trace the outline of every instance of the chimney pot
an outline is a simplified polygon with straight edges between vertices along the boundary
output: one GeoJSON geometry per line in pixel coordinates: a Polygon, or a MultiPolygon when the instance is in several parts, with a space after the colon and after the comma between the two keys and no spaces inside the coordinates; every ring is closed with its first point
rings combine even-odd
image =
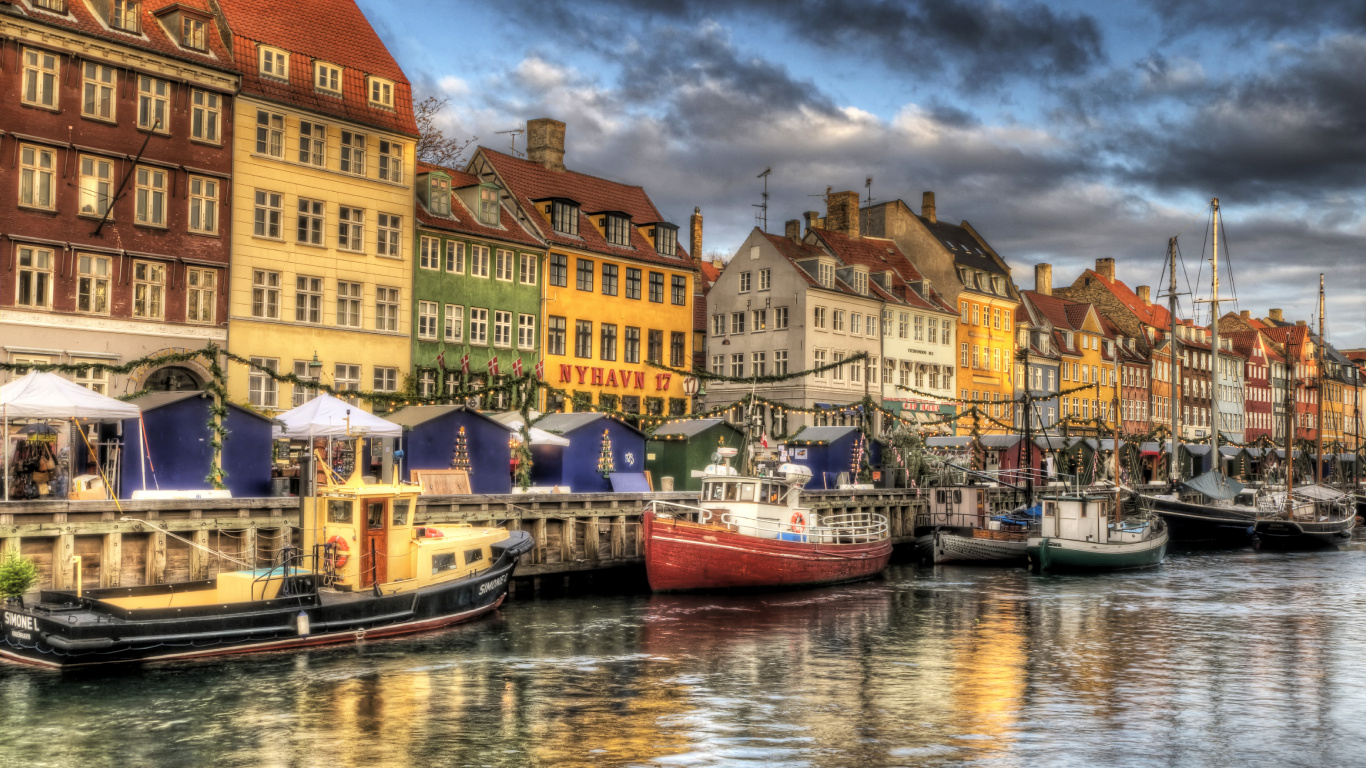
{"type": "Polygon", "coordinates": [[[785,236],[794,241],[799,241],[801,238],[801,221],[795,219],[785,221],[785,236]]]}
{"type": "Polygon", "coordinates": [[[1281,322],[1283,321],[1283,311],[1279,308],[1273,308],[1269,310],[1269,318],[1274,321],[1281,322]]]}
{"type": "Polygon", "coordinates": [[[1294,322],[1297,327],[1302,327],[1306,326],[1306,321],[1304,320],[1298,320],[1294,322]]]}
{"type": "Polygon", "coordinates": [[[694,213],[690,216],[690,238],[689,243],[691,259],[696,263],[702,263],[703,231],[703,217],[700,211],[700,207],[695,207],[694,213]]]}
{"type": "Polygon", "coordinates": [[[1251,314],[1250,310],[1243,310],[1239,312],[1240,319],[1247,320],[1251,319],[1251,314]]]}
{"type": "Polygon", "coordinates": [[[542,118],[528,121],[526,131],[527,159],[553,171],[564,171],[565,123],[549,118],[542,118]]]}
{"type": "Polygon", "coordinates": [[[1144,305],[1147,306],[1151,304],[1151,299],[1150,286],[1137,286],[1137,295],[1144,305]]]}
{"type": "Polygon", "coordinates": [[[1052,269],[1051,264],[1043,263],[1035,264],[1035,291],[1040,294],[1052,296],[1052,269]]]}
{"type": "Polygon", "coordinates": [[[853,239],[859,238],[859,194],[851,190],[835,193],[826,193],[827,211],[825,228],[833,232],[842,234],[853,239]]]}
{"type": "Polygon", "coordinates": [[[803,214],[808,232],[812,229],[819,226],[819,213],[816,211],[807,211],[803,214]]]}
{"type": "Polygon", "coordinates": [[[1115,264],[1113,258],[1098,258],[1096,261],[1095,271],[1102,276],[1112,281],[1115,279],[1115,264]]]}
{"type": "Polygon", "coordinates": [[[933,191],[925,191],[922,196],[922,217],[932,223],[937,222],[935,195],[933,191]]]}

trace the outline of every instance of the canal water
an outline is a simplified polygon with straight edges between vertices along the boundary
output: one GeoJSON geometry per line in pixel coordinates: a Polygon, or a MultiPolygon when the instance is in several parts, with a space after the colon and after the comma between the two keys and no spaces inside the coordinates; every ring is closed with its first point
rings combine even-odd
{"type": "Polygon", "coordinates": [[[5,666],[0,673],[0,766],[320,766],[792,766],[878,768],[885,766],[1366,766],[1366,552],[1279,554],[1240,552],[1174,554],[1159,570],[1104,576],[1034,576],[1017,569],[894,566],[880,581],[811,591],[739,597],[608,594],[517,601],[489,620],[431,635],[308,652],[162,665],[100,674],[58,674],[5,666]]]}

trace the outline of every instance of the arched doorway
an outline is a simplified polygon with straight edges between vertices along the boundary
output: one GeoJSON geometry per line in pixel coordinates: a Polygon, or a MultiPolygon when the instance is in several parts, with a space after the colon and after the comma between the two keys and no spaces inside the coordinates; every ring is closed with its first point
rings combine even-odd
{"type": "Polygon", "coordinates": [[[197,374],[188,368],[177,366],[168,366],[152,372],[147,379],[143,389],[155,392],[195,391],[203,388],[203,383],[197,374]]]}

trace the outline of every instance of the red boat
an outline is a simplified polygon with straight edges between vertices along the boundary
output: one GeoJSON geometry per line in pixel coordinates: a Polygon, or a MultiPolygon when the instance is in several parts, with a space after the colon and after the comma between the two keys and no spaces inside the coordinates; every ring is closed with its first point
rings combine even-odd
{"type": "Polygon", "coordinates": [[[699,507],[655,501],[644,515],[645,558],[649,583],[654,591],[804,587],[870,578],[884,570],[893,552],[886,517],[872,513],[824,514],[797,505],[798,492],[811,475],[804,467],[784,463],[774,476],[741,477],[728,467],[708,466],[699,507]]]}

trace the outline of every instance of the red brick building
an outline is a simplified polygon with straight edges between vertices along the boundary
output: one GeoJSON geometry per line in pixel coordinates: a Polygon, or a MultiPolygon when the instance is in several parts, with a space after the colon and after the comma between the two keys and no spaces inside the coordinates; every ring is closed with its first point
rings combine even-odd
{"type": "MultiPolygon", "coordinates": [[[[227,205],[231,173],[231,115],[238,79],[205,0],[146,0],[137,4],[72,0],[0,0],[0,154],[0,233],[4,267],[0,269],[0,352],[8,362],[123,362],[170,348],[196,348],[226,339],[229,220],[227,205]]],[[[89,372],[75,379],[93,389],[116,395],[145,388],[198,388],[208,373],[191,365],[115,378],[89,372]]]]}

